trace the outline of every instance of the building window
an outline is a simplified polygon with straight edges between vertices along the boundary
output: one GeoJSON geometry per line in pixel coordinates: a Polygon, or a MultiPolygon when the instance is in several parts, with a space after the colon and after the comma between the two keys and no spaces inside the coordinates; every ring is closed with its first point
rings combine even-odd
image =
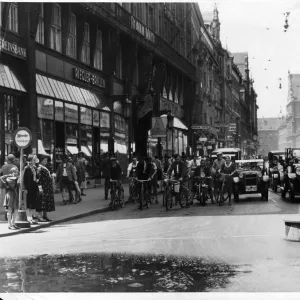
{"type": "Polygon", "coordinates": [[[53,22],[51,27],[50,38],[50,48],[59,52],[63,51],[62,50],[62,41],[61,22],[61,6],[57,4],[54,5],[53,22]]]}
{"type": "Polygon", "coordinates": [[[152,31],[153,29],[153,19],[154,15],[153,12],[153,8],[150,6],[148,6],[148,26],[152,31]]]}
{"type": "Polygon", "coordinates": [[[39,21],[37,31],[36,38],[36,42],[43,44],[44,44],[44,4],[42,3],[40,3],[41,7],[39,18],[39,21]]]}
{"type": "Polygon", "coordinates": [[[84,25],[84,38],[82,50],[81,61],[87,64],[90,64],[90,34],[89,25],[90,24],[86,23],[84,25]]]}
{"type": "Polygon", "coordinates": [[[168,23],[166,19],[164,21],[164,39],[167,40],[168,38],[168,23]]]}
{"type": "Polygon", "coordinates": [[[119,78],[122,78],[122,49],[120,45],[118,56],[117,54],[116,72],[116,76],[119,78]]]}
{"type": "Polygon", "coordinates": [[[75,15],[71,13],[70,20],[70,28],[67,45],[67,55],[68,55],[72,57],[76,58],[76,15],[75,15]]]}
{"type": "Polygon", "coordinates": [[[10,5],[8,19],[8,30],[18,33],[18,8],[17,3],[11,3],[10,5]]]}
{"type": "Polygon", "coordinates": [[[96,46],[94,60],[94,67],[100,70],[103,70],[103,64],[102,47],[102,34],[101,30],[97,30],[97,35],[96,46]]]}

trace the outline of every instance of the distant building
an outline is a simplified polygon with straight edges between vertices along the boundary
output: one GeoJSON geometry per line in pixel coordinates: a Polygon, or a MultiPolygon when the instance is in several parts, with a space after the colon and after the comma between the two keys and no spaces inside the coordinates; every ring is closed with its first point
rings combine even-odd
{"type": "Polygon", "coordinates": [[[286,147],[300,147],[300,89],[299,91],[300,83],[300,74],[292,74],[288,73],[288,96],[286,108],[286,124],[287,128],[286,129],[287,133],[286,140],[286,147]]]}
{"type": "Polygon", "coordinates": [[[280,150],[281,150],[279,146],[279,128],[285,123],[285,119],[284,118],[280,118],[276,117],[278,118],[259,118],[258,121],[258,138],[259,144],[258,155],[267,155],[269,151],[280,150]]]}
{"type": "Polygon", "coordinates": [[[279,137],[278,144],[279,151],[284,151],[286,147],[287,148],[288,148],[287,143],[287,125],[288,124],[284,123],[278,128],[278,133],[279,137]]]}

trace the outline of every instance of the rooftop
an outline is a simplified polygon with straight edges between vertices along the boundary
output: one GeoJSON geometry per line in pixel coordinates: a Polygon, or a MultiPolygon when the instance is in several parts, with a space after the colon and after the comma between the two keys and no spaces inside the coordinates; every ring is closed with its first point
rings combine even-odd
{"type": "Polygon", "coordinates": [[[278,118],[258,118],[257,123],[258,131],[263,130],[278,130],[279,127],[285,123],[285,119],[280,118],[276,117],[278,118]]]}

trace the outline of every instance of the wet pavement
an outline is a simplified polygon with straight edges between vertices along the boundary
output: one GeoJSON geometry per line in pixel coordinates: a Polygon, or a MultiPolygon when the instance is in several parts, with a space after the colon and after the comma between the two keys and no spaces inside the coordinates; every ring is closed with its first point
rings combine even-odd
{"type": "Polygon", "coordinates": [[[52,292],[206,292],[220,288],[225,288],[230,278],[236,276],[240,272],[250,272],[243,270],[239,271],[237,266],[197,259],[188,259],[181,257],[144,255],[142,256],[122,254],[94,254],[63,255],[55,256],[45,255],[33,257],[0,259],[0,293],[10,293],[19,292],[32,293],[41,292],[45,293],[52,292]]]}

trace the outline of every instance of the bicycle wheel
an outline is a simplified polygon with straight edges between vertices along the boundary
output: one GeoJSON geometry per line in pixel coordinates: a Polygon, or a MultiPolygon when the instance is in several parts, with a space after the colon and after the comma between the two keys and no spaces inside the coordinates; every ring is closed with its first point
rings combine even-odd
{"type": "Polygon", "coordinates": [[[121,188],[119,199],[119,204],[121,208],[123,208],[125,204],[124,194],[124,190],[125,189],[121,188]]]}
{"type": "Polygon", "coordinates": [[[165,196],[166,209],[167,211],[171,209],[172,207],[172,194],[170,190],[168,189],[166,189],[165,196]]]}
{"type": "Polygon", "coordinates": [[[220,204],[222,201],[222,203],[228,200],[229,198],[229,193],[227,183],[226,183],[224,184],[223,185],[221,190],[220,199],[220,204]]]}
{"type": "Polygon", "coordinates": [[[188,206],[189,200],[186,195],[185,193],[181,192],[179,199],[179,203],[182,209],[183,208],[184,208],[188,206]]]}
{"type": "Polygon", "coordinates": [[[111,209],[114,210],[115,209],[115,205],[117,198],[117,196],[114,190],[111,195],[111,209]]]}

